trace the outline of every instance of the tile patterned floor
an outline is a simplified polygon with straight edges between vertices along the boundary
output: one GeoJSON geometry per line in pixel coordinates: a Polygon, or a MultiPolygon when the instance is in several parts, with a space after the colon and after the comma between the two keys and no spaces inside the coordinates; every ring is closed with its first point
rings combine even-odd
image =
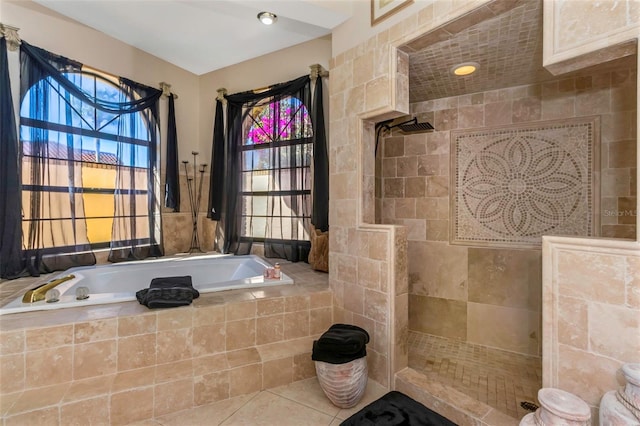
{"type": "Polygon", "coordinates": [[[409,366],[490,406],[512,417],[519,419],[529,412],[520,406],[520,401],[529,401],[538,404],[537,393],[541,387],[542,377],[541,358],[522,355],[478,345],[411,331],[409,335],[409,366]]]}
{"type": "Polygon", "coordinates": [[[226,400],[174,413],[151,420],[135,423],[129,426],[181,426],[185,425],[194,426],[206,425],[211,426],[238,426],[242,425],[251,426],[337,426],[344,420],[365,406],[387,393],[387,389],[369,379],[363,399],[354,407],[350,409],[341,409],[333,405],[323,393],[315,377],[303,381],[299,381],[288,385],[226,400]]]}

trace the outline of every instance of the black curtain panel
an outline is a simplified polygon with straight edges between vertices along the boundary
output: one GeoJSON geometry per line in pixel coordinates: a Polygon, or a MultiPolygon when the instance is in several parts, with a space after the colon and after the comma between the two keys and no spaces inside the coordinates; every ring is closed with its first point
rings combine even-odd
{"type": "Polygon", "coordinates": [[[323,232],[329,230],[329,169],[323,103],[323,90],[322,79],[319,75],[316,80],[313,103],[311,112],[314,132],[313,137],[313,202],[311,222],[315,228],[323,232]]]}
{"type": "Polygon", "coordinates": [[[0,40],[0,173],[0,278],[15,278],[19,276],[23,268],[21,258],[21,219],[20,175],[19,166],[20,162],[15,118],[9,76],[6,40],[3,36],[0,40]]]}
{"type": "Polygon", "coordinates": [[[228,191],[225,190],[225,157],[224,120],[224,104],[219,98],[216,102],[213,136],[211,161],[212,167],[210,177],[209,193],[207,215],[211,220],[220,221],[223,210],[223,201],[228,197],[228,191]]]}
{"type": "MultiPolygon", "coordinates": [[[[313,140],[311,84],[309,75],[288,82],[279,84],[258,93],[251,91],[227,96],[227,129],[224,149],[223,180],[212,180],[211,197],[214,209],[221,209],[216,235],[216,247],[224,253],[249,254],[254,242],[263,242],[266,257],[284,258],[293,261],[306,261],[310,247],[309,234],[311,215],[311,163],[313,156],[313,140]]],[[[220,167],[221,161],[217,158],[214,167],[220,167]]]]}
{"type": "Polygon", "coordinates": [[[179,168],[176,123],[175,114],[174,95],[170,94],[168,100],[168,111],[167,138],[166,161],[165,188],[165,207],[173,209],[175,213],[180,211],[180,198],[179,175],[179,168]]]}

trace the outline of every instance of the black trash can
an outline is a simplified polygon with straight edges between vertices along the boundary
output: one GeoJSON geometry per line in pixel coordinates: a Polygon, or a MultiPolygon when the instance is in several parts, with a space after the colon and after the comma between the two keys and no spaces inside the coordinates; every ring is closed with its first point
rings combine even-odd
{"type": "Polygon", "coordinates": [[[330,401],[339,408],[349,408],[355,406],[363,396],[368,378],[368,373],[366,357],[366,345],[369,341],[369,335],[366,330],[356,326],[347,324],[334,324],[313,343],[312,359],[315,363],[316,372],[321,388],[330,401]]]}

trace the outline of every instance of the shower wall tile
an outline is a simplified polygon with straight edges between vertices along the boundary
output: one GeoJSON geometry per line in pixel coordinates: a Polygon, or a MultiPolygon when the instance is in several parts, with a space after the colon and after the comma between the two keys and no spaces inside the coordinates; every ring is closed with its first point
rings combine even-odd
{"type": "Polygon", "coordinates": [[[640,257],[632,257],[630,256],[626,258],[625,271],[626,293],[626,306],[631,308],[640,310],[640,257]]]}
{"type": "Polygon", "coordinates": [[[588,318],[588,305],[586,301],[577,298],[560,296],[558,299],[559,312],[558,323],[558,342],[569,345],[582,350],[588,350],[589,341],[588,318]]]}
{"type": "Polygon", "coordinates": [[[409,329],[439,336],[463,340],[467,340],[467,303],[465,302],[440,298],[416,295],[412,295],[409,299],[409,329]]]}
{"type": "Polygon", "coordinates": [[[468,279],[468,300],[472,302],[541,311],[541,283],[542,265],[541,250],[521,250],[499,249],[469,248],[468,279]]]}
{"type": "Polygon", "coordinates": [[[619,387],[615,373],[622,366],[621,362],[610,358],[579,350],[562,344],[558,346],[559,368],[563,373],[559,378],[557,385],[563,389],[576,395],[592,406],[598,406],[603,394],[619,387]]]}
{"type": "Polygon", "coordinates": [[[617,214],[618,224],[636,225],[638,215],[637,206],[637,197],[618,197],[617,214]]]}
{"type": "Polygon", "coordinates": [[[449,241],[449,222],[446,220],[426,220],[426,239],[429,241],[449,241]]]}
{"type": "Polygon", "coordinates": [[[545,332],[543,374],[545,387],[559,387],[577,395],[593,407],[597,407],[603,394],[618,387],[619,369],[623,363],[636,362],[640,347],[638,332],[640,325],[640,307],[637,296],[640,292],[640,281],[638,277],[640,253],[636,242],[598,240],[566,239],[558,237],[548,239],[544,261],[545,269],[550,271],[549,279],[544,282],[543,295],[546,301],[554,294],[560,294],[559,304],[545,303],[544,310],[545,332]],[[569,269],[574,269],[575,279],[568,279],[569,269]]]}
{"type": "Polygon", "coordinates": [[[619,168],[631,168],[636,166],[637,141],[633,140],[623,140],[625,141],[613,142],[608,143],[609,150],[608,159],[608,167],[616,169],[619,168]]]}
{"type": "Polygon", "coordinates": [[[471,128],[482,127],[484,124],[484,109],[483,105],[474,105],[472,106],[459,107],[458,126],[460,128],[471,128]]]}
{"type": "Polygon", "coordinates": [[[511,101],[503,101],[499,102],[487,103],[485,105],[485,126],[498,126],[512,123],[511,122],[511,101]]]}
{"type": "MultiPolygon", "coordinates": [[[[424,133],[420,134],[407,135],[404,139],[404,155],[407,156],[422,155],[426,153],[427,147],[427,134],[424,133]]],[[[412,158],[411,156],[407,158],[412,158]]]]}
{"type": "Polygon", "coordinates": [[[395,217],[398,219],[408,219],[416,218],[416,208],[417,198],[404,198],[402,199],[395,199],[395,217]]]}
{"type": "Polygon", "coordinates": [[[590,303],[588,313],[589,335],[589,347],[592,352],[616,359],[623,359],[634,360],[640,352],[640,339],[637,332],[640,328],[640,311],[631,309],[626,306],[613,306],[601,303],[590,303]]]}
{"type": "Polygon", "coordinates": [[[397,159],[397,177],[410,177],[418,175],[418,159],[414,155],[410,157],[402,157],[397,159]]]}
{"type": "Polygon", "coordinates": [[[541,335],[540,316],[537,312],[524,309],[518,309],[486,304],[468,302],[467,307],[467,340],[470,342],[531,355],[538,355],[539,340],[541,335]]]}
{"type": "MultiPolygon", "coordinates": [[[[408,345],[409,321],[407,315],[396,315],[397,318],[393,321],[394,333],[394,342],[393,346],[394,350],[394,358],[393,373],[397,372],[408,366],[408,345]]],[[[403,313],[408,312],[409,299],[409,295],[406,293],[399,296],[395,296],[395,301],[394,312],[399,313],[403,313]]]]}
{"type": "Polygon", "coordinates": [[[436,242],[419,242],[409,241],[409,267],[410,293],[424,296],[428,296],[461,301],[467,301],[467,283],[468,279],[467,264],[468,248],[461,246],[453,246],[446,243],[436,242]]]}
{"type": "Polygon", "coordinates": [[[541,119],[541,114],[542,104],[540,98],[527,98],[517,99],[512,102],[512,123],[520,123],[533,121],[537,121],[541,119]]]}
{"type": "Polygon", "coordinates": [[[601,177],[602,181],[601,186],[602,192],[608,196],[613,196],[617,197],[630,195],[631,181],[631,172],[627,169],[610,169],[601,171],[601,177]]]}
{"type": "Polygon", "coordinates": [[[441,174],[440,155],[423,155],[418,157],[417,172],[419,176],[431,176],[441,174]]]}
{"type": "Polygon", "coordinates": [[[590,301],[608,303],[617,305],[625,303],[625,258],[621,256],[603,255],[571,251],[560,251],[557,257],[557,278],[563,282],[558,294],[590,301]],[[607,285],[588,285],[591,283],[607,283],[607,285]]]}

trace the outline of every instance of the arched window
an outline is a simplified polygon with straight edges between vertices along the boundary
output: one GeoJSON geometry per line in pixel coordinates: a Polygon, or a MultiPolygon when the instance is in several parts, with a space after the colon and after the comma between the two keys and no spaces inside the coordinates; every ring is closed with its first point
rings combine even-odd
{"type": "MultiPolygon", "coordinates": [[[[142,222],[133,238],[141,242],[149,239],[148,215],[149,211],[147,184],[149,177],[151,138],[150,127],[154,126],[142,112],[123,114],[108,113],[86,104],[70,94],[51,77],[46,77],[30,88],[23,97],[20,109],[20,135],[23,159],[23,235],[27,235],[33,220],[46,229],[37,245],[43,249],[56,248],[56,253],[71,243],[70,234],[83,234],[92,248],[108,247],[111,241],[114,218],[126,215],[132,220],[142,222]],[[130,201],[138,206],[133,215],[116,208],[114,196],[130,193],[130,201]],[[126,174],[131,183],[116,182],[126,174]],[[31,216],[32,208],[39,209],[40,214],[31,216]],[[38,205],[34,206],[34,200],[38,200],[38,205]]],[[[66,78],[82,89],[88,95],[101,101],[124,102],[131,100],[131,96],[119,87],[115,78],[85,71],[64,74],[66,78]]]]}
{"type": "Polygon", "coordinates": [[[277,99],[269,98],[263,100],[245,110],[243,124],[242,167],[241,189],[242,193],[242,218],[241,237],[252,238],[255,242],[267,238],[287,240],[309,240],[309,226],[311,211],[311,186],[310,169],[312,153],[312,140],[313,132],[310,117],[307,108],[299,98],[286,96],[277,99]]]}

